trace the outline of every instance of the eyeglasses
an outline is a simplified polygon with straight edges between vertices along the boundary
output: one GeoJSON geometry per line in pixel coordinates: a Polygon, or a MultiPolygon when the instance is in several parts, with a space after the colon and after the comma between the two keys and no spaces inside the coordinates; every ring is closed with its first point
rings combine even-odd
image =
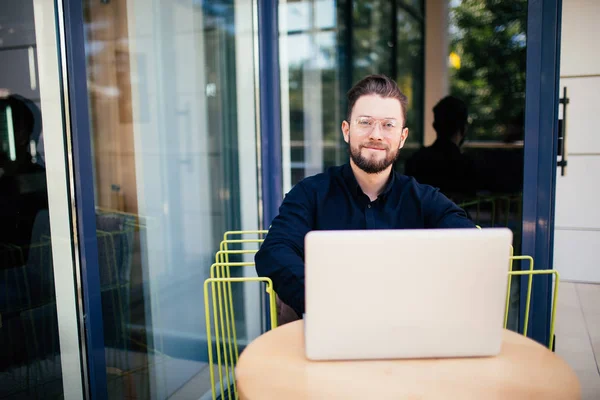
{"type": "Polygon", "coordinates": [[[381,131],[387,134],[391,134],[396,133],[402,130],[402,126],[398,123],[396,119],[378,119],[370,117],[358,117],[354,122],[354,124],[357,128],[359,132],[364,133],[370,133],[374,129],[376,124],[380,124],[381,131]]]}

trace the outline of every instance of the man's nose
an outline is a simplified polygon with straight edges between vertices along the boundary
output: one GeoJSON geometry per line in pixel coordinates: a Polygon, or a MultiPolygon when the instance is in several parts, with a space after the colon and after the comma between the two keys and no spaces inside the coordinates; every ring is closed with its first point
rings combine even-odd
{"type": "Polygon", "coordinates": [[[374,125],[372,129],[370,134],[370,138],[374,140],[382,140],[383,138],[383,134],[381,126],[381,125],[377,120],[374,125]]]}

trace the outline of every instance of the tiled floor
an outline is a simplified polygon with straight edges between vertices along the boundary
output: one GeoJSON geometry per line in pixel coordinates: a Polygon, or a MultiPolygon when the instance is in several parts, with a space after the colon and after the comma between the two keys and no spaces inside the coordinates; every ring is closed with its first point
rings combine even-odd
{"type": "Polygon", "coordinates": [[[171,398],[178,400],[197,400],[200,396],[196,393],[204,393],[210,390],[210,381],[208,375],[207,363],[178,359],[154,354],[121,351],[109,348],[106,352],[109,366],[107,379],[108,399],[121,399],[125,400],[136,399],[163,398],[169,393],[175,393],[171,398]],[[194,384],[198,382],[204,382],[204,385],[194,384]],[[205,376],[201,375],[206,371],[205,376]]]}
{"type": "Polygon", "coordinates": [[[169,398],[171,400],[195,400],[208,398],[212,399],[212,397],[207,395],[211,393],[210,378],[210,371],[208,365],[169,398]]]}
{"type": "Polygon", "coordinates": [[[589,399],[600,400],[600,285],[561,282],[559,289],[556,322],[556,353],[565,359],[574,370],[579,378],[582,389],[582,399],[589,399]]]}

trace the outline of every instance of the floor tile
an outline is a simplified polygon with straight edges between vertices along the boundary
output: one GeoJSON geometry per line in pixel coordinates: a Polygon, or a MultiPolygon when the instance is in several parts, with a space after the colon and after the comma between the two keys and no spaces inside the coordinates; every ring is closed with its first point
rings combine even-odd
{"type": "Polygon", "coordinates": [[[597,295],[595,288],[567,282],[563,282],[559,288],[556,322],[556,353],[564,359],[574,370],[580,381],[582,392],[582,399],[600,400],[600,377],[594,351],[595,344],[589,332],[589,326],[593,329],[596,322],[595,299],[597,295]]]}
{"type": "Polygon", "coordinates": [[[559,290],[557,305],[555,328],[557,340],[557,350],[562,337],[578,338],[582,339],[587,336],[587,329],[584,316],[577,291],[576,286],[572,284],[565,283],[560,285],[559,290]]]}
{"type": "Polygon", "coordinates": [[[597,370],[600,371],[600,285],[584,284],[577,284],[577,290],[582,307],[587,330],[595,357],[597,370]]]}
{"type": "Polygon", "coordinates": [[[600,399],[600,376],[593,371],[591,372],[583,373],[579,373],[578,377],[580,381],[582,396],[582,400],[596,400],[600,399]]]}
{"type": "Polygon", "coordinates": [[[204,394],[211,390],[210,379],[210,371],[208,366],[203,369],[196,375],[192,378],[175,393],[168,399],[173,400],[197,400],[204,394]]]}
{"type": "Polygon", "coordinates": [[[575,306],[579,307],[579,301],[576,289],[576,283],[566,282],[560,282],[558,292],[558,301],[561,306],[575,306]]]}
{"type": "Polygon", "coordinates": [[[600,337],[600,285],[579,284],[576,289],[578,293],[583,312],[589,332],[592,337],[600,337]]]}

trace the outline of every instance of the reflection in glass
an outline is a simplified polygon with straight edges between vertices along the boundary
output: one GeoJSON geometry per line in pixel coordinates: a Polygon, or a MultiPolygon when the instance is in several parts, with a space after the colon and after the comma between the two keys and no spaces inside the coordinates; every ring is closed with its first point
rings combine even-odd
{"type": "MultiPolygon", "coordinates": [[[[109,398],[176,398],[193,392],[196,399],[210,390],[202,287],[226,230],[258,229],[255,112],[255,90],[253,78],[253,13],[251,2],[114,1],[108,2],[85,0],[87,68],[95,172],[96,222],[109,398]]],[[[261,309],[259,288],[234,286],[233,291],[238,339],[242,345],[261,333],[261,309]]],[[[239,276],[255,272],[240,269],[232,272],[239,276]]]]}
{"type": "Polygon", "coordinates": [[[33,1],[0,5],[0,20],[2,24],[0,31],[0,82],[0,343],[2,347],[0,359],[0,398],[13,399],[48,398],[62,395],[63,391],[51,241],[43,136],[37,66],[36,42],[33,1]]]}
{"type": "Polygon", "coordinates": [[[520,246],[522,217],[523,153],[525,96],[525,81],[527,0],[522,0],[505,3],[491,3],[478,0],[462,0],[451,3],[449,18],[450,48],[449,66],[450,88],[451,94],[463,100],[468,108],[469,120],[463,152],[474,163],[477,174],[474,190],[478,195],[466,200],[468,209],[482,226],[508,226],[513,230],[515,251],[519,254],[520,246]]]}
{"type": "MultiPolygon", "coordinates": [[[[525,98],[527,0],[518,0],[507,2],[487,2],[480,0],[460,0],[450,2],[449,19],[449,73],[450,93],[465,102],[468,109],[469,121],[465,142],[461,149],[464,157],[470,159],[476,173],[471,191],[477,193],[467,198],[456,199],[481,227],[509,227],[513,232],[513,243],[516,254],[521,254],[522,223],[523,153],[525,98]]],[[[520,280],[515,278],[512,285],[511,301],[508,327],[515,330],[518,325],[520,294],[520,280]]],[[[515,263],[515,269],[529,266],[515,263]]]]}
{"type": "MultiPolygon", "coordinates": [[[[353,84],[367,74],[383,73],[395,78],[409,99],[408,125],[410,132],[405,151],[401,152],[401,160],[422,141],[423,67],[423,32],[424,28],[423,5],[419,2],[418,6],[401,1],[298,0],[280,3],[280,45],[282,77],[282,114],[284,130],[284,160],[289,157],[289,164],[284,162],[285,191],[303,178],[324,171],[328,166],[338,165],[347,161],[346,145],[343,141],[339,125],[346,117],[345,94],[353,84]]],[[[403,163],[398,162],[398,168],[402,169],[403,163]]]]}
{"type": "Polygon", "coordinates": [[[461,0],[454,3],[450,11],[450,79],[451,93],[469,104],[471,121],[469,140],[494,140],[507,143],[513,143],[523,140],[521,127],[524,113],[525,85],[527,0],[516,0],[504,3],[498,2],[484,2],[480,0],[461,0]]]}

